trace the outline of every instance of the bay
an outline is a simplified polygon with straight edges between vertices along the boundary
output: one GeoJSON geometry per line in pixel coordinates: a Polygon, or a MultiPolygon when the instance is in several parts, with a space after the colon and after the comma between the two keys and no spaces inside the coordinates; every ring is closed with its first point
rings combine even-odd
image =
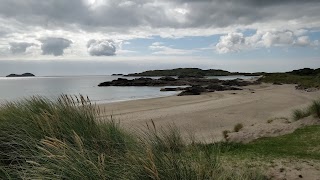
{"type": "MultiPolygon", "coordinates": [[[[9,77],[11,78],[4,77],[0,77],[0,102],[11,101],[15,101],[32,96],[44,96],[50,99],[55,99],[62,94],[71,95],[80,95],[88,96],[92,102],[99,103],[105,103],[138,99],[161,97],[177,94],[179,92],[162,92],[159,90],[163,87],[97,87],[98,84],[105,81],[110,81],[118,78],[122,76],[69,76],[63,77],[56,76],[52,77],[9,77]]],[[[208,77],[211,78],[217,78],[225,80],[228,79],[234,79],[238,78],[247,79],[252,78],[247,76],[232,76],[226,77],[220,76],[222,77],[208,77]]],[[[124,77],[128,79],[137,78],[135,77],[124,77]]]]}

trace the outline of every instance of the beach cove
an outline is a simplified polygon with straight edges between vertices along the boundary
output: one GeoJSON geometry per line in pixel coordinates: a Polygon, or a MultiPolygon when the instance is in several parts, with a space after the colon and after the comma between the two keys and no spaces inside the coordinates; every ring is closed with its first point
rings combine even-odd
{"type": "Polygon", "coordinates": [[[280,117],[286,117],[291,118],[293,110],[299,108],[307,106],[312,100],[317,99],[320,95],[320,91],[312,92],[308,92],[295,89],[295,85],[282,85],[262,84],[243,87],[244,91],[228,91],[207,93],[197,96],[174,96],[157,98],[104,104],[98,105],[102,111],[104,116],[111,117],[120,123],[124,128],[134,130],[146,128],[146,123],[153,121],[157,127],[165,126],[175,124],[183,133],[184,137],[187,137],[194,132],[195,137],[203,141],[211,142],[223,139],[222,131],[227,130],[231,130],[237,123],[241,123],[245,126],[249,126],[261,123],[267,123],[268,120],[280,117]]]}

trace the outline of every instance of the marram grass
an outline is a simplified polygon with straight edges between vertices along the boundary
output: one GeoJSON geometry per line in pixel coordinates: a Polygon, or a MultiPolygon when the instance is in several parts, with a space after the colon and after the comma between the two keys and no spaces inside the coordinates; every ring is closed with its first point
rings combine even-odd
{"type": "Polygon", "coordinates": [[[313,116],[316,118],[320,118],[320,100],[314,100],[311,105],[310,104],[307,108],[303,109],[297,109],[293,111],[293,119],[295,120],[299,120],[312,115],[313,116]]]}
{"type": "Polygon", "coordinates": [[[118,123],[111,119],[104,119],[99,116],[100,111],[96,106],[91,104],[88,98],[80,97],[61,96],[56,102],[42,97],[34,97],[17,102],[12,102],[1,105],[0,110],[0,179],[129,179],[188,179],[192,180],[211,179],[262,179],[266,178],[258,173],[242,169],[234,170],[227,169],[219,160],[219,147],[202,145],[194,143],[190,144],[185,143],[177,127],[173,126],[157,130],[154,125],[146,132],[133,134],[127,132],[120,127],[118,123]]]}

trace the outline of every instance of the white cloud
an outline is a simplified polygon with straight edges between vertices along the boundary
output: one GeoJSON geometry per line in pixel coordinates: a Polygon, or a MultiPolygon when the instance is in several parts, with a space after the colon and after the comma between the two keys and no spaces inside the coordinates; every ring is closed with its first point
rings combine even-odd
{"type": "Polygon", "coordinates": [[[114,41],[112,40],[93,40],[95,39],[88,41],[87,46],[88,53],[92,56],[112,56],[116,55],[116,46],[114,41]]]}
{"type": "Polygon", "coordinates": [[[244,49],[245,47],[245,39],[243,34],[241,33],[228,33],[227,35],[223,36],[221,36],[219,41],[216,46],[216,50],[217,52],[222,54],[225,53],[234,52],[238,52],[244,49]]]}
{"type": "Polygon", "coordinates": [[[192,50],[180,49],[169,47],[164,45],[164,43],[160,42],[155,42],[148,48],[155,52],[151,53],[157,55],[189,55],[194,53],[198,51],[197,50],[191,49],[192,50]]]}
{"type": "Polygon", "coordinates": [[[157,47],[163,45],[165,43],[159,42],[156,42],[152,43],[152,45],[150,47],[151,50],[153,47],[157,47]]]}
{"type": "Polygon", "coordinates": [[[301,36],[300,38],[299,36],[295,42],[295,45],[300,46],[307,46],[311,44],[311,42],[308,36],[301,36]]]}
{"type": "Polygon", "coordinates": [[[254,35],[246,36],[242,33],[229,33],[226,35],[221,36],[219,41],[215,47],[216,52],[221,54],[233,52],[239,52],[245,50],[260,48],[280,47],[301,46],[317,46],[319,45],[317,40],[312,42],[308,36],[297,36],[294,32],[287,30],[282,31],[257,31],[254,35]]]}
{"type": "Polygon", "coordinates": [[[286,31],[282,32],[266,32],[261,38],[261,40],[265,47],[278,46],[282,46],[289,45],[293,44],[295,38],[293,32],[289,31],[286,31]]]}

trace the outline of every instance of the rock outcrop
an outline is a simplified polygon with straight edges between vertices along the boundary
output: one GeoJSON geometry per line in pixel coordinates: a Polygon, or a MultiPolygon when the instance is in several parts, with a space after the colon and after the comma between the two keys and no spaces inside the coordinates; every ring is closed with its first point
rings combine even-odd
{"type": "Polygon", "coordinates": [[[161,89],[161,91],[182,91],[178,96],[191,95],[198,95],[204,92],[224,91],[229,90],[243,90],[238,87],[260,83],[255,81],[233,80],[221,80],[215,79],[193,78],[179,78],[177,79],[172,77],[166,76],[167,77],[162,77],[158,79],[146,78],[138,78],[130,80],[123,78],[119,78],[115,80],[98,84],[99,87],[104,86],[177,86],[175,87],[166,87],[161,89]],[[189,86],[187,87],[178,87],[180,86],[189,86]]]}

